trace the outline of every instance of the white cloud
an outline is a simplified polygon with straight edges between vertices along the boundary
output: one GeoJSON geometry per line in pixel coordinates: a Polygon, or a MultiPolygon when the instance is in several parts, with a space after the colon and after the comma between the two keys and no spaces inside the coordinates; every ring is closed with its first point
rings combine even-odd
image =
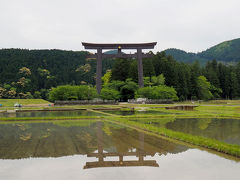
{"type": "Polygon", "coordinates": [[[80,41],[95,42],[140,42],[157,41],[158,43],[156,50],[161,50],[172,47],[183,49],[189,51],[200,51],[225,40],[232,39],[240,37],[240,21],[238,20],[240,16],[240,2],[236,0],[203,0],[201,1],[195,0],[117,0],[28,0],[1,0],[0,7],[0,20],[1,24],[0,33],[0,48],[7,48],[11,47],[36,49],[41,48],[53,48],[79,50],[83,48],[80,41]]]}

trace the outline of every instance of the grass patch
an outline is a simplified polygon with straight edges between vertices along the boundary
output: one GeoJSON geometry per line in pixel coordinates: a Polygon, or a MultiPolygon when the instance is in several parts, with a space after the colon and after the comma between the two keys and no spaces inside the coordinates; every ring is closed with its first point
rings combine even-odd
{"type": "Polygon", "coordinates": [[[0,99],[0,104],[2,104],[4,108],[5,107],[13,107],[15,103],[18,103],[23,105],[24,107],[24,105],[37,104],[50,104],[50,102],[42,99],[0,99]]]}

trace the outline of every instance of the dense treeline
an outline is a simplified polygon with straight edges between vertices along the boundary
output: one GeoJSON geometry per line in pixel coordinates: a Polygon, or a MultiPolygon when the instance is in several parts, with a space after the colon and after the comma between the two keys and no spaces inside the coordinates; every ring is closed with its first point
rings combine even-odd
{"type": "MultiPolygon", "coordinates": [[[[226,65],[219,63],[215,60],[207,62],[206,66],[200,66],[197,61],[191,64],[176,61],[172,56],[168,56],[163,52],[158,52],[151,58],[147,59],[143,59],[144,75],[144,81],[145,87],[150,87],[159,86],[159,88],[147,88],[144,90],[138,90],[137,85],[137,61],[134,59],[109,59],[103,61],[103,81],[109,81],[103,87],[102,98],[106,98],[115,99],[120,97],[123,100],[136,97],[136,92],[140,98],[139,92],[152,96],[149,92],[154,91],[164,92],[166,86],[174,88],[177,93],[177,99],[181,100],[200,99],[217,99],[221,98],[228,99],[232,99],[240,97],[240,63],[234,66],[226,65]]],[[[49,95],[49,90],[54,87],[62,85],[95,85],[96,61],[91,59],[86,59],[88,52],[79,52],[55,50],[32,50],[10,49],[2,49],[0,52],[0,98],[41,98],[48,99],[49,95]]],[[[77,97],[74,95],[73,99],[77,97]]]]}
{"type": "MultiPolygon", "coordinates": [[[[42,98],[46,99],[50,88],[60,85],[71,84],[71,85],[90,84],[95,84],[96,60],[86,59],[88,52],[83,51],[79,52],[56,50],[36,50],[14,49],[2,49],[0,52],[0,98],[42,98]],[[29,72],[20,72],[25,70],[29,72]]],[[[112,60],[103,60],[103,69],[104,73],[107,69],[111,69],[112,64],[112,60]]]]}
{"type": "MultiPolygon", "coordinates": [[[[188,64],[181,62],[176,61],[172,56],[168,56],[163,52],[158,52],[152,59],[143,59],[144,71],[144,76],[150,78],[150,80],[153,75],[157,76],[161,74],[165,77],[165,85],[172,87],[174,87],[180,100],[201,99],[217,99],[221,98],[226,99],[232,99],[240,97],[240,62],[235,66],[228,66],[218,62],[214,60],[207,62],[205,67],[200,66],[198,60],[191,64],[188,64]]],[[[117,80],[125,80],[128,78],[130,78],[137,82],[137,64],[136,60],[117,60],[114,65],[112,71],[112,79],[117,80]]]]}

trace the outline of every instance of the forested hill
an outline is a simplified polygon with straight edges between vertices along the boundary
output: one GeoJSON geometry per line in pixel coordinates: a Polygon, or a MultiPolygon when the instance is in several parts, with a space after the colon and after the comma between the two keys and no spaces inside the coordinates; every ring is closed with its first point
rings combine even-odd
{"type": "MultiPolygon", "coordinates": [[[[88,52],[84,51],[74,51],[52,50],[37,50],[15,49],[0,49],[0,88],[5,84],[9,85],[12,87],[25,83],[23,88],[27,89],[27,84],[31,85],[32,91],[43,89],[48,89],[57,85],[66,84],[74,84],[89,83],[94,84],[95,82],[94,74],[96,73],[96,60],[90,59],[86,59],[88,52]],[[30,75],[25,75],[24,72],[20,72],[20,68],[27,67],[31,73],[30,75]],[[20,78],[25,78],[25,80],[20,78]],[[32,83],[26,81],[28,80],[32,83]]],[[[106,69],[110,69],[113,63],[112,64],[111,60],[106,61],[106,59],[103,63],[103,71],[106,71],[106,69]]]]}
{"type": "MultiPolygon", "coordinates": [[[[92,59],[87,59],[88,52],[82,51],[78,52],[57,50],[33,50],[11,49],[2,49],[0,52],[0,98],[48,98],[48,94],[51,88],[61,85],[71,85],[90,84],[95,85],[96,67],[96,60],[92,59]]],[[[191,99],[226,98],[236,98],[240,97],[240,62],[233,66],[228,66],[216,61],[212,61],[201,67],[198,62],[189,64],[177,61],[171,56],[167,56],[164,52],[158,52],[151,58],[143,59],[143,64],[144,82],[146,86],[151,86],[151,77],[162,77],[164,85],[172,87],[175,89],[180,100],[191,99]]],[[[130,83],[129,89],[136,82],[136,88],[138,83],[137,59],[103,59],[103,75],[107,69],[111,69],[111,76],[108,77],[110,81],[114,80],[121,81],[121,83],[130,83]]],[[[188,55],[195,57],[192,53],[188,55]]]]}
{"type": "Polygon", "coordinates": [[[240,60],[240,38],[232,40],[223,42],[217,45],[210,48],[205,51],[198,53],[188,53],[182,50],[176,49],[169,49],[165,50],[165,51],[167,55],[171,55],[176,59],[179,61],[186,62],[192,62],[196,60],[198,60],[203,64],[205,64],[207,61],[215,59],[215,60],[225,62],[227,63],[232,62],[239,62],[240,60]]]}
{"type": "Polygon", "coordinates": [[[189,53],[185,51],[178,49],[171,48],[164,51],[167,55],[169,55],[173,56],[176,60],[186,63],[191,63],[197,60],[199,61],[199,63],[203,65],[206,64],[207,61],[212,60],[211,58],[207,59],[209,58],[204,58],[200,56],[196,53],[189,53]]]}

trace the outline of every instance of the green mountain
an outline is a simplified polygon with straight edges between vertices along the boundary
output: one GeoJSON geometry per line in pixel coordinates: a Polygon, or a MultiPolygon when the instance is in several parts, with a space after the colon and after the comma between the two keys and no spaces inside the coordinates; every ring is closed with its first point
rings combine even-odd
{"type": "Polygon", "coordinates": [[[186,63],[191,63],[197,60],[202,64],[204,64],[208,61],[212,59],[202,57],[200,56],[196,53],[189,53],[179,49],[170,48],[170,49],[165,50],[166,55],[170,55],[174,57],[176,60],[186,63]]]}
{"type": "Polygon", "coordinates": [[[190,63],[198,59],[201,64],[205,64],[207,61],[215,59],[215,60],[220,61],[227,63],[234,62],[239,62],[240,60],[240,38],[232,40],[223,42],[217,45],[210,48],[205,51],[198,53],[189,53],[182,50],[176,49],[169,49],[165,50],[165,53],[172,56],[179,61],[190,63]]]}
{"type": "Polygon", "coordinates": [[[198,54],[202,57],[209,59],[214,59],[227,62],[233,61],[238,62],[236,61],[240,61],[240,38],[232,40],[223,42],[219,44],[208,49],[207,50],[200,53],[198,54]]]}

